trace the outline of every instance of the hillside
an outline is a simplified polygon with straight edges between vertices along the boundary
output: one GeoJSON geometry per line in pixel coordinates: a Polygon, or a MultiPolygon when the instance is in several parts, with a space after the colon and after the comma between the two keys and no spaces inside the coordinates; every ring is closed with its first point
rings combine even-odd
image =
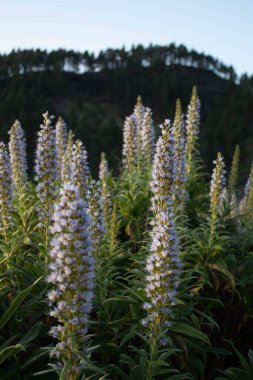
{"type": "Polygon", "coordinates": [[[117,50],[109,50],[115,53],[114,61],[104,53],[102,66],[101,53],[85,70],[81,70],[78,61],[72,66],[67,67],[66,62],[69,52],[61,51],[61,61],[52,59],[52,53],[43,53],[45,66],[41,66],[42,58],[38,51],[14,52],[8,56],[0,56],[0,136],[2,140],[7,141],[7,132],[15,117],[19,119],[26,131],[28,140],[32,148],[35,142],[36,132],[41,122],[40,115],[47,110],[56,116],[61,115],[76,135],[85,141],[90,157],[97,157],[90,163],[95,172],[100,151],[106,151],[112,164],[117,168],[117,158],[121,153],[121,131],[125,115],[131,114],[137,95],[141,95],[145,105],[152,108],[156,125],[166,117],[173,118],[176,98],[181,98],[185,113],[193,84],[197,86],[202,103],[201,114],[202,122],[200,140],[201,151],[207,164],[214,158],[217,151],[221,150],[229,163],[234,147],[238,142],[242,147],[242,170],[246,176],[253,156],[251,147],[253,143],[253,107],[252,78],[244,77],[236,81],[233,70],[222,65],[209,56],[198,55],[194,63],[191,52],[185,52],[183,58],[171,60],[168,64],[160,47],[156,47],[156,59],[151,59],[155,55],[147,49],[138,53],[139,60],[136,60],[136,49],[131,51],[124,63],[117,64],[117,50]],[[144,58],[150,57],[148,65],[143,62],[144,58]],[[214,66],[210,66],[210,62],[216,62],[214,66]],[[46,64],[46,58],[52,63],[46,64]]]}

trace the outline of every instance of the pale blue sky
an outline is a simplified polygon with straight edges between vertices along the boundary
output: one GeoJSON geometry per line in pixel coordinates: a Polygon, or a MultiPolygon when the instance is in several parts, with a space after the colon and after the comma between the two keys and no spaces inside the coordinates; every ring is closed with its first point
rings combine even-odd
{"type": "Polygon", "coordinates": [[[88,50],[97,52],[108,47],[129,47],[133,44],[141,43],[145,45],[152,43],[157,44],[182,43],[201,52],[206,52],[221,60],[226,64],[232,64],[239,74],[246,72],[253,75],[253,0],[91,0],[0,0],[0,52],[8,52],[14,48],[45,48],[49,50],[61,47],[81,51],[88,50]]]}

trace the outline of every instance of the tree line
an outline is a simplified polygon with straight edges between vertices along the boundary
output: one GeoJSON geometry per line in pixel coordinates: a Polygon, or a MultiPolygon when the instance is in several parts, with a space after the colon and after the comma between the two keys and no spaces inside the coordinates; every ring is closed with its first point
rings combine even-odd
{"type": "Polygon", "coordinates": [[[238,78],[233,67],[225,65],[220,61],[210,55],[198,52],[193,49],[188,49],[183,45],[176,45],[173,43],[164,46],[154,45],[150,44],[147,48],[140,44],[132,47],[128,50],[123,47],[119,49],[111,49],[101,50],[97,55],[90,51],[79,52],[72,50],[59,49],[48,52],[40,49],[13,50],[8,54],[4,54],[0,55],[0,78],[4,78],[18,74],[40,71],[50,71],[59,72],[66,71],[76,73],[91,72],[95,72],[108,69],[113,69],[130,67],[144,67],[157,66],[180,65],[210,70],[223,78],[229,79],[234,81],[238,78]]]}

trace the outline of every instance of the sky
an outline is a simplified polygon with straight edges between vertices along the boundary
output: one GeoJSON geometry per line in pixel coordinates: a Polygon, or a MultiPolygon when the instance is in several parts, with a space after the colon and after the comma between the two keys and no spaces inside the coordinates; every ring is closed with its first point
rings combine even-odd
{"type": "Polygon", "coordinates": [[[247,73],[253,75],[253,0],[89,0],[0,0],[0,53],[5,53],[18,48],[41,48],[49,50],[60,48],[72,49],[80,51],[88,50],[97,53],[100,49],[125,47],[130,48],[132,44],[169,44],[173,41],[177,44],[184,44],[187,48],[210,54],[224,63],[233,66],[238,74],[247,73]]]}

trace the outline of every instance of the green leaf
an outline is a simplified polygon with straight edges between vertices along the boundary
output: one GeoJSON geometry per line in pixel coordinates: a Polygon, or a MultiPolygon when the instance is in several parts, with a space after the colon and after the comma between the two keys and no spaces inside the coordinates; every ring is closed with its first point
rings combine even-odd
{"type": "Polygon", "coordinates": [[[129,380],[129,376],[124,372],[123,371],[121,368],[114,364],[110,364],[109,367],[112,368],[113,371],[119,376],[120,376],[120,379],[125,380],[129,380]]]}
{"type": "Polygon", "coordinates": [[[229,376],[230,376],[235,380],[251,380],[250,373],[248,373],[244,370],[239,368],[229,368],[224,372],[229,376]]]}
{"type": "Polygon", "coordinates": [[[81,358],[86,362],[86,364],[85,368],[94,372],[102,375],[106,375],[105,371],[101,368],[97,367],[88,357],[88,356],[81,352],[77,350],[74,350],[78,355],[81,358]]]}
{"type": "Polygon", "coordinates": [[[0,331],[15,312],[23,301],[29,294],[35,286],[40,281],[43,276],[39,277],[34,283],[27,288],[20,292],[16,297],[9,307],[2,316],[0,320],[0,331]]]}
{"type": "Polygon", "coordinates": [[[211,269],[217,271],[221,273],[230,280],[233,290],[235,287],[235,279],[233,275],[228,269],[226,262],[223,260],[218,260],[217,262],[213,263],[208,263],[207,266],[211,269]]]}
{"type": "Polygon", "coordinates": [[[30,356],[28,360],[22,365],[21,369],[23,370],[25,369],[35,362],[41,358],[46,355],[48,355],[48,352],[44,351],[38,351],[40,352],[36,352],[34,355],[30,356]]]}
{"type": "Polygon", "coordinates": [[[206,319],[213,325],[215,326],[218,332],[220,331],[220,327],[219,326],[214,319],[213,319],[205,313],[202,312],[198,310],[196,310],[196,313],[200,315],[206,319]]]}
{"type": "Polygon", "coordinates": [[[54,373],[57,372],[55,368],[53,368],[51,369],[45,370],[34,373],[33,376],[38,376],[50,373],[54,373]]]}
{"type": "Polygon", "coordinates": [[[205,350],[206,352],[210,352],[217,355],[232,355],[232,353],[226,349],[218,347],[209,347],[205,348],[205,350]]]}
{"type": "Polygon", "coordinates": [[[180,374],[169,377],[169,380],[180,380],[193,379],[193,378],[190,374],[184,373],[186,374],[180,374]]]}
{"type": "Polygon", "coordinates": [[[187,336],[192,337],[208,344],[209,346],[210,344],[209,338],[205,335],[205,334],[193,327],[182,322],[176,322],[172,324],[172,325],[169,329],[169,331],[183,335],[187,336]]]}
{"type": "Polygon", "coordinates": [[[11,356],[15,355],[16,352],[20,350],[24,350],[24,347],[20,344],[15,344],[17,345],[7,347],[4,349],[0,351],[0,364],[1,364],[7,359],[11,356]]]}
{"type": "Polygon", "coordinates": [[[62,370],[60,375],[59,380],[65,380],[67,379],[67,375],[69,370],[71,366],[71,360],[69,360],[68,363],[65,364],[62,370]]]}
{"type": "Polygon", "coordinates": [[[245,370],[249,373],[250,371],[250,367],[247,361],[244,357],[236,348],[232,341],[229,341],[229,342],[233,348],[239,359],[241,363],[245,370]]]}
{"type": "MultiPolygon", "coordinates": [[[[169,368],[165,369],[158,369],[156,372],[154,369],[153,375],[158,376],[168,374],[166,375],[171,374],[177,374],[178,372],[178,370],[169,368]]],[[[163,363],[159,362],[156,362],[156,365],[159,366],[161,365],[161,367],[164,366],[163,363]]],[[[168,362],[167,364],[166,362],[167,366],[169,366],[168,362]]]]}
{"type": "Polygon", "coordinates": [[[42,322],[39,322],[33,326],[28,332],[28,333],[18,342],[24,346],[26,346],[37,337],[40,331],[43,324],[42,322]]]}
{"type": "Polygon", "coordinates": [[[0,352],[7,347],[16,340],[17,341],[19,337],[20,339],[21,334],[17,334],[15,335],[10,338],[6,340],[5,340],[3,344],[1,344],[0,348],[0,352]]]}

